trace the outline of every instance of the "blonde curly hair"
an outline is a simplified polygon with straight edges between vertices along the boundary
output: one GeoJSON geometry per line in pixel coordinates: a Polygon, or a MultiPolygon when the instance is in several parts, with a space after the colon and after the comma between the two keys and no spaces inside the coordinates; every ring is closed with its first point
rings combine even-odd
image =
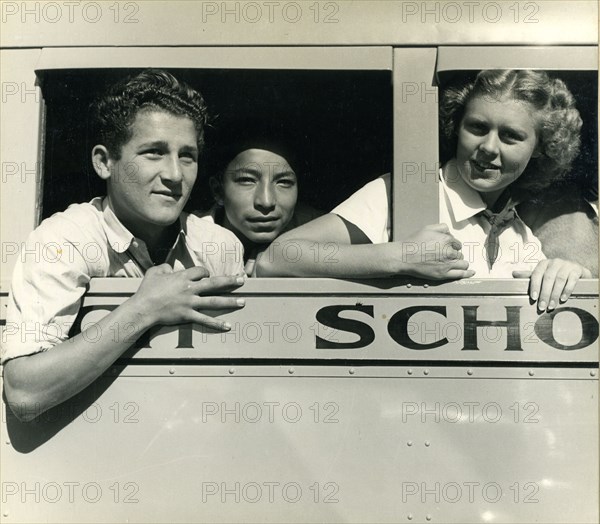
{"type": "Polygon", "coordinates": [[[531,159],[521,176],[512,184],[515,190],[532,194],[544,189],[565,177],[580,149],[580,132],[582,125],[582,120],[576,107],[574,97],[562,80],[550,77],[545,71],[529,70],[482,70],[472,82],[461,88],[448,88],[444,94],[440,106],[440,128],[452,149],[452,154],[456,154],[458,131],[467,105],[474,97],[483,96],[497,100],[507,96],[514,100],[528,102],[539,114],[538,138],[541,155],[531,159]]]}

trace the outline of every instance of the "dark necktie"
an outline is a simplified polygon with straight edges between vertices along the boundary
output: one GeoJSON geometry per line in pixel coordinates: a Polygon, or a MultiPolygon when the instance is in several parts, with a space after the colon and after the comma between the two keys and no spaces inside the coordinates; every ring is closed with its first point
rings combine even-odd
{"type": "Polygon", "coordinates": [[[519,204],[511,198],[510,192],[507,188],[500,196],[494,205],[492,209],[485,209],[479,214],[486,218],[490,224],[491,228],[488,234],[486,242],[486,252],[491,268],[496,260],[499,252],[499,237],[501,233],[512,225],[517,217],[516,206],[519,204]],[[493,211],[500,209],[498,212],[493,211]]]}

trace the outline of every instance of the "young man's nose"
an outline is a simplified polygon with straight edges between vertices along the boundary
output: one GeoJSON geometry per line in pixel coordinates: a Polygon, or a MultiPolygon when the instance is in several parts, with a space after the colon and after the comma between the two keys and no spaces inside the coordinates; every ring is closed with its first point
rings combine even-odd
{"type": "Polygon", "coordinates": [[[255,207],[263,212],[267,212],[272,210],[275,206],[275,198],[270,184],[260,184],[255,193],[255,207]]]}
{"type": "Polygon", "coordinates": [[[172,183],[180,183],[183,178],[183,172],[179,160],[178,156],[170,157],[172,156],[166,156],[164,165],[163,165],[160,173],[162,180],[171,182],[172,183]]]}

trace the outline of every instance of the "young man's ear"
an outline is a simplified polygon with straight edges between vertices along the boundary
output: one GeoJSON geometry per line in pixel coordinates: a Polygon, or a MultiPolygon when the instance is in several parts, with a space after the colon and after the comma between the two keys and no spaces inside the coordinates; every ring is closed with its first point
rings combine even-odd
{"type": "Polygon", "coordinates": [[[213,198],[217,204],[217,205],[222,206],[224,202],[223,201],[223,195],[222,186],[221,182],[219,178],[212,175],[209,180],[209,184],[213,198]]]}
{"type": "Polygon", "coordinates": [[[95,145],[92,150],[92,161],[94,169],[100,178],[106,180],[111,177],[110,166],[110,162],[109,153],[106,147],[102,145],[95,145]]]}

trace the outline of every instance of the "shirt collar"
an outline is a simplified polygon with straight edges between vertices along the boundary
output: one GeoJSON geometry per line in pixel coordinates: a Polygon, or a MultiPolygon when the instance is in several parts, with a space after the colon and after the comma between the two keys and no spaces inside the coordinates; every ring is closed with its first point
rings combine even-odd
{"type": "Polygon", "coordinates": [[[456,222],[470,219],[487,208],[478,192],[466,184],[462,178],[457,168],[455,158],[446,163],[442,170],[441,182],[450,205],[450,208],[456,222]]]}
{"type": "Polygon", "coordinates": [[[113,250],[119,253],[125,253],[133,241],[134,237],[120,221],[117,217],[110,203],[110,199],[106,196],[102,202],[102,208],[104,220],[104,228],[109,244],[113,250]]]}
{"type": "MultiPolygon", "coordinates": [[[[104,220],[104,230],[110,246],[115,251],[119,253],[123,253],[127,251],[135,238],[133,234],[123,225],[116,215],[111,205],[109,197],[105,197],[102,202],[102,208],[104,220]]],[[[173,247],[177,244],[182,236],[186,238],[187,228],[185,217],[187,213],[182,213],[179,219],[181,229],[175,241],[173,247]]],[[[138,242],[143,242],[140,238],[138,242]]]]}

